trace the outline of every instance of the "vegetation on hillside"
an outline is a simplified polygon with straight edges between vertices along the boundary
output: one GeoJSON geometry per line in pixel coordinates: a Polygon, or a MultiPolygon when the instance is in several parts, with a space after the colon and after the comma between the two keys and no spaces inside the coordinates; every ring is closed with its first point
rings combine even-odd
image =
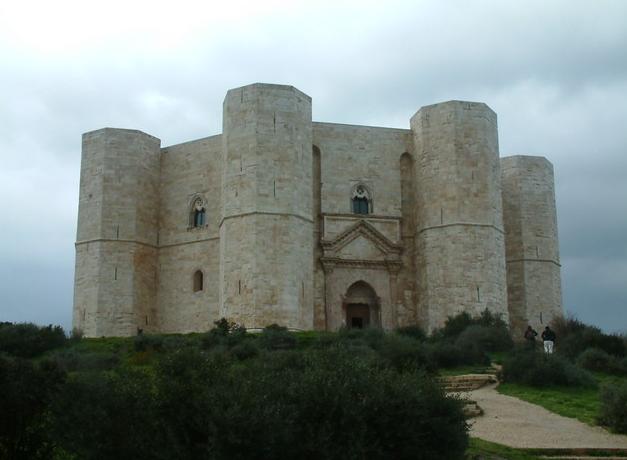
{"type": "MultiPolygon", "coordinates": [[[[387,333],[377,329],[293,333],[275,324],[254,335],[223,318],[207,333],[182,335],[141,335],[131,338],[81,339],[79,334],[67,339],[60,327],[0,323],[0,458],[20,459],[197,458],[462,458],[469,442],[460,400],[444,394],[437,381],[438,374],[452,374],[485,367],[495,355],[504,364],[502,390],[590,423],[596,421],[623,433],[627,428],[627,397],[623,340],[570,319],[555,327],[559,334],[555,357],[515,346],[502,319],[486,311],[476,318],[464,313],[448,319],[443,328],[427,337],[417,326],[387,333]]],[[[495,453],[503,448],[473,443],[468,455],[482,451],[495,453]]]]}
{"type": "Polygon", "coordinates": [[[600,329],[585,324],[572,317],[556,319],[551,325],[557,336],[555,354],[547,355],[542,352],[541,343],[533,350],[526,344],[510,352],[503,361],[503,368],[501,378],[505,382],[498,387],[500,392],[532,402],[562,415],[575,418],[590,424],[601,424],[618,433],[627,433],[627,367],[625,338],[617,335],[603,333],[600,329]]]}
{"type": "MultiPolygon", "coordinates": [[[[182,335],[142,335],[127,339],[91,339],[52,341],[29,359],[5,351],[8,345],[15,351],[16,340],[1,342],[0,377],[0,458],[108,459],[113,458],[155,459],[160,458],[331,458],[460,458],[468,445],[467,428],[460,399],[446,396],[434,377],[434,367],[419,340],[410,336],[373,330],[345,331],[335,334],[294,334],[275,324],[259,334],[250,334],[238,326],[222,320],[208,334],[182,335]]],[[[25,347],[33,337],[24,335],[25,347]]],[[[6,329],[23,326],[3,324],[6,329]]],[[[48,328],[38,328],[44,337],[48,328]]],[[[3,330],[7,338],[15,335],[3,330]]]]}

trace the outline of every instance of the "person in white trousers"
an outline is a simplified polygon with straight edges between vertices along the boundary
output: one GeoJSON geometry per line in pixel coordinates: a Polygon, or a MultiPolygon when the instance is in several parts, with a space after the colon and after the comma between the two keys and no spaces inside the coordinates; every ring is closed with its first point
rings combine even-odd
{"type": "Polygon", "coordinates": [[[553,353],[555,338],[556,338],[555,333],[547,325],[541,336],[543,340],[545,353],[549,354],[553,353]]]}

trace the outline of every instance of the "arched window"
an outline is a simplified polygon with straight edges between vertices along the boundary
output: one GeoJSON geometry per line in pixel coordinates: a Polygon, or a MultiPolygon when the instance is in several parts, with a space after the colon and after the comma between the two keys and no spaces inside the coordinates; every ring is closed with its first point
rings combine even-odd
{"type": "Polygon", "coordinates": [[[372,202],[371,195],[367,188],[364,185],[360,184],[353,188],[352,197],[352,210],[354,214],[368,214],[372,212],[372,202]]]}
{"type": "Polygon", "coordinates": [[[193,279],[193,290],[194,292],[198,292],[203,290],[203,274],[201,270],[197,270],[194,274],[193,279]]]}
{"type": "Polygon", "coordinates": [[[189,225],[192,228],[196,228],[205,226],[206,222],[206,214],[204,202],[202,198],[197,197],[193,200],[190,212],[189,225]]]}

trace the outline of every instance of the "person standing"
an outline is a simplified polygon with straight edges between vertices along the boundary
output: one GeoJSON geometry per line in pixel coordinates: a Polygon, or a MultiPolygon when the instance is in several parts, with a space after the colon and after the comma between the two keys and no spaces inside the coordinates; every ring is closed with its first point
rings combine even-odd
{"type": "Polygon", "coordinates": [[[535,349],[535,340],[537,335],[538,335],[536,331],[533,329],[531,325],[528,325],[528,326],[524,334],[524,339],[525,337],[526,342],[531,349],[535,349]]]}
{"type": "Polygon", "coordinates": [[[554,332],[547,325],[541,336],[543,340],[545,353],[549,354],[553,353],[554,344],[556,337],[554,332]]]}

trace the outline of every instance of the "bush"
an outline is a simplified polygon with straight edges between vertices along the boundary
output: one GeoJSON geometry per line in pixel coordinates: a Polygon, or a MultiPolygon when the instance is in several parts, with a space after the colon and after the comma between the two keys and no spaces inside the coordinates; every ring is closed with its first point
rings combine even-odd
{"type": "Polygon", "coordinates": [[[446,397],[441,388],[431,379],[420,373],[398,373],[390,368],[381,369],[375,356],[357,356],[341,345],[324,349],[274,351],[270,360],[267,353],[234,366],[216,367],[212,361],[201,355],[187,356],[183,371],[174,368],[157,386],[164,399],[163,406],[171,448],[181,458],[203,458],[209,450],[215,459],[274,458],[312,458],[329,459],[362,458],[378,459],[391,458],[461,458],[467,443],[466,427],[459,400],[446,397]]]}
{"type": "Polygon", "coordinates": [[[163,341],[162,346],[163,351],[170,352],[190,347],[197,346],[197,342],[192,336],[188,336],[176,334],[174,335],[168,335],[163,337],[163,341]]]}
{"type": "Polygon", "coordinates": [[[440,335],[445,338],[454,339],[458,337],[467,327],[473,324],[473,320],[469,313],[465,311],[455,316],[449,316],[446,321],[444,327],[436,332],[440,335]]]}
{"type": "Polygon", "coordinates": [[[296,337],[288,331],[286,327],[280,326],[275,323],[264,328],[259,338],[261,346],[270,350],[277,350],[281,349],[283,350],[296,348],[296,337]]]}
{"type": "Polygon", "coordinates": [[[431,371],[435,370],[433,363],[429,358],[425,347],[418,341],[410,337],[397,334],[386,334],[380,346],[379,354],[385,363],[399,371],[406,371],[415,372],[420,369],[431,371]]]}
{"type": "Polygon", "coordinates": [[[432,343],[427,345],[426,350],[429,361],[434,368],[450,368],[465,365],[488,365],[490,362],[488,355],[484,352],[476,347],[466,348],[462,348],[455,344],[445,341],[432,343]]]}
{"type": "Polygon", "coordinates": [[[418,326],[414,325],[412,326],[408,326],[402,327],[397,329],[396,332],[401,335],[410,337],[416,340],[423,341],[426,339],[426,335],[424,331],[418,326]]]}
{"type": "Polygon", "coordinates": [[[625,344],[623,338],[617,335],[608,334],[604,334],[599,328],[585,324],[573,317],[566,318],[557,318],[553,320],[552,325],[557,337],[556,344],[556,351],[574,360],[583,352],[589,348],[597,348],[602,350],[609,354],[620,358],[624,357],[626,353],[625,344]]]}
{"type": "Polygon", "coordinates": [[[52,361],[44,360],[36,363],[21,358],[11,357],[0,353],[0,458],[7,459],[22,459],[51,458],[49,436],[46,415],[50,402],[65,379],[65,373],[52,361]]]}
{"type": "Polygon", "coordinates": [[[164,450],[165,441],[159,430],[160,420],[157,416],[155,395],[149,375],[134,369],[118,369],[114,372],[92,372],[72,374],[52,403],[50,409],[51,424],[50,431],[56,444],[67,458],[94,459],[127,458],[139,459],[158,458],[157,453],[164,450]]]}
{"type": "Polygon", "coordinates": [[[627,434],[627,383],[623,383],[619,385],[606,385],[601,388],[600,396],[601,404],[598,419],[599,424],[607,426],[613,431],[618,433],[627,434]]]}
{"type": "Polygon", "coordinates": [[[511,350],[513,346],[513,342],[505,325],[493,325],[489,326],[476,324],[468,327],[460,334],[456,341],[457,346],[463,349],[469,348],[478,350],[482,352],[494,352],[511,350]]]}
{"type": "Polygon", "coordinates": [[[355,328],[342,328],[338,333],[338,337],[340,341],[351,341],[359,343],[376,350],[379,349],[386,333],[381,328],[373,327],[368,327],[363,329],[355,328]]]}
{"type": "Polygon", "coordinates": [[[564,358],[553,354],[549,355],[524,348],[512,352],[504,361],[502,372],[503,380],[508,383],[517,383],[540,387],[555,385],[593,387],[597,385],[594,379],[587,371],[579,368],[564,358]]]}
{"type": "Polygon", "coordinates": [[[444,327],[434,332],[433,336],[435,340],[447,339],[452,340],[457,339],[469,326],[481,326],[494,329],[508,331],[508,325],[502,318],[500,314],[495,314],[486,308],[479,316],[473,317],[467,312],[462,312],[455,316],[449,316],[446,321],[444,327]]]}
{"type": "Polygon", "coordinates": [[[54,326],[50,325],[41,327],[31,323],[22,323],[18,324],[6,323],[0,323],[0,350],[15,356],[26,358],[31,358],[50,350],[64,346],[67,341],[64,331],[60,326],[54,326]]]}
{"type": "Polygon", "coordinates": [[[64,372],[88,371],[101,370],[109,370],[115,368],[120,362],[118,355],[110,352],[84,352],[82,353],[72,349],[56,351],[51,357],[64,372]]]}
{"type": "Polygon", "coordinates": [[[201,344],[203,348],[208,349],[219,345],[229,347],[235,346],[239,343],[246,337],[247,331],[245,327],[234,322],[230,322],[224,318],[214,322],[215,327],[201,337],[201,344]]]}
{"type": "Polygon", "coordinates": [[[616,357],[611,355],[600,349],[596,348],[589,348],[580,354],[577,360],[577,365],[588,370],[620,375],[626,373],[627,369],[623,366],[623,362],[616,357]]]}
{"type": "Polygon", "coordinates": [[[135,352],[159,351],[163,348],[163,342],[164,338],[160,335],[143,334],[139,334],[135,336],[133,342],[135,352]]]}
{"type": "Polygon", "coordinates": [[[251,340],[247,340],[240,343],[232,347],[230,351],[238,360],[244,360],[255,357],[259,354],[259,349],[253,344],[251,340]]]}

